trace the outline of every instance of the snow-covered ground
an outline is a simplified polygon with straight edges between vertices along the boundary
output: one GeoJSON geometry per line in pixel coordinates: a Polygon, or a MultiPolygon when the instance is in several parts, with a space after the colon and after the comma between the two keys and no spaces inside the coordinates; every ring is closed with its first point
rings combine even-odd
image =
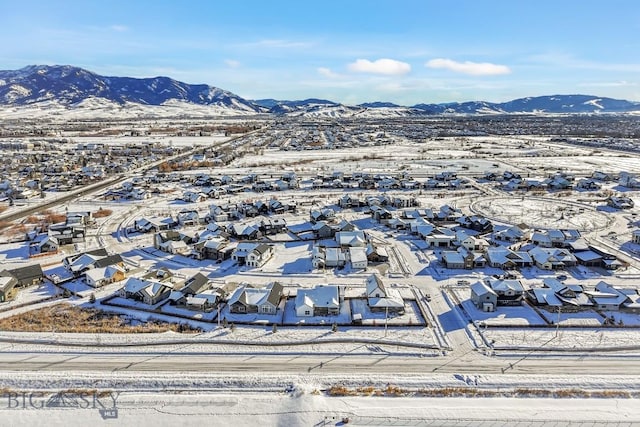
{"type": "MultiPolygon", "coordinates": [[[[237,375],[232,377],[213,374],[175,376],[161,373],[143,374],[113,373],[98,377],[74,373],[48,375],[45,379],[30,372],[1,377],[0,384],[10,392],[0,399],[0,417],[11,420],[11,425],[38,425],[46,419],[47,425],[64,425],[71,426],[102,425],[173,426],[185,423],[248,426],[258,425],[311,426],[366,425],[443,425],[456,426],[479,425],[487,426],[604,425],[634,425],[640,422],[640,406],[634,398],[587,399],[581,398],[568,399],[530,396],[521,399],[512,395],[515,390],[566,390],[566,385],[575,382],[576,378],[571,376],[467,376],[444,374],[425,376],[406,375],[360,377],[311,374],[307,375],[237,375]],[[410,391],[440,389],[474,389],[499,393],[494,397],[399,397],[383,393],[389,386],[410,391]],[[383,396],[328,396],[323,391],[334,385],[343,385],[352,390],[359,387],[381,390],[383,396]],[[104,393],[93,395],[95,389],[104,393]],[[45,406],[47,402],[60,406],[45,406]]],[[[635,393],[639,386],[637,378],[584,376],[580,380],[581,389],[589,391],[614,390],[635,393]]]]}

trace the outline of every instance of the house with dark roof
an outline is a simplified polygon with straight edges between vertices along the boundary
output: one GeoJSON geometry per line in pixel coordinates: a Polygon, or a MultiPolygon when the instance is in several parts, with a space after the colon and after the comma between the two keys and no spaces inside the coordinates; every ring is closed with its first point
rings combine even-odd
{"type": "Polygon", "coordinates": [[[17,281],[15,286],[20,287],[24,287],[41,284],[44,280],[44,274],[39,263],[27,266],[9,270],[5,270],[0,272],[0,276],[9,276],[14,277],[17,281]]]}
{"type": "Polygon", "coordinates": [[[273,257],[274,251],[273,246],[268,244],[260,243],[255,246],[248,254],[246,260],[246,266],[251,267],[257,268],[263,266],[267,261],[273,257]]]}
{"type": "Polygon", "coordinates": [[[497,306],[517,306],[521,305],[524,294],[524,288],[522,284],[519,280],[509,279],[500,280],[492,278],[489,278],[484,281],[497,295],[497,306]]]}
{"type": "Polygon", "coordinates": [[[203,274],[199,272],[193,276],[188,279],[180,290],[181,293],[185,295],[194,295],[199,293],[205,290],[210,285],[210,281],[208,277],[203,274]]]}
{"type": "Polygon", "coordinates": [[[249,285],[242,285],[237,288],[227,301],[228,306],[231,313],[242,314],[249,313],[276,314],[281,299],[283,294],[283,286],[277,282],[273,282],[262,288],[255,288],[249,285]]]}
{"type": "Polygon", "coordinates": [[[166,283],[140,278],[131,278],[127,279],[124,285],[119,291],[119,295],[122,297],[139,301],[149,305],[154,305],[168,298],[174,288],[170,283],[166,283]]]}

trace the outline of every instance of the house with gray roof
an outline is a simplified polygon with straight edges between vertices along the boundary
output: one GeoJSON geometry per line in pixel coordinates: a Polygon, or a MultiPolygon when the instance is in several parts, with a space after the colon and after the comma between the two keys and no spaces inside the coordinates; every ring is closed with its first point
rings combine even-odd
{"type": "Polygon", "coordinates": [[[470,289],[471,291],[471,300],[474,305],[479,309],[485,312],[494,312],[498,304],[497,300],[499,295],[495,292],[492,288],[482,281],[478,281],[471,285],[470,289]]]}
{"type": "Polygon", "coordinates": [[[249,285],[240,285],[228,299],[227,304],[231,313],[242,314],[249,313],[276,314],[281,299],[283,294],[283,286],[277,282],[273,282],[261,288],[255,288],[249,285]]]}

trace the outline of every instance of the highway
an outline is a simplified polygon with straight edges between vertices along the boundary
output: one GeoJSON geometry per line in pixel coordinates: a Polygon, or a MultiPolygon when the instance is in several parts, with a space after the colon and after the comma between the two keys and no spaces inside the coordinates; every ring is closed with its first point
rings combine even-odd
{"type": "Polygon", "coordinates": [[[341,354],[317,353],[313,354],[291,353],[269,354],[251,351],[243,352],[190,352],[183,348],[180,352],[145,351],[137,352],[132,349],[115,353],[95,351],[91,352],[65,351],[50,353],[32,351],[8,350],[4,348],[0,353],[0,372],[65,372],[74,371],[99,373],[124,371],[137,372],[191,372],[214,373],[278,373],[297,374],[310,372],[333,374],[413,374],[426,375],[432,373],[544,375],[566,375],[579,377],[595,372],[599,375],[640,376],[640,359],[621,356],[602,357],[574,355],[537,357],[519,356],[503,357],[497,356],[489,357],[473,351],[460,355],[437,356],[416,354],[395,355],[386,353],[364,354],[341,354]]]}

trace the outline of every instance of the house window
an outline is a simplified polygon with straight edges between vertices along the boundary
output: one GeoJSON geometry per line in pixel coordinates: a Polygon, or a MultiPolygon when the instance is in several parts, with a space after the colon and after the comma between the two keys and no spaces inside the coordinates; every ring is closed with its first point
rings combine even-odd
{"type": "Polygon", "coordinates": [[[305,315],[310,316],[311,314],[309,310],[305,310],[305,315]]]}

